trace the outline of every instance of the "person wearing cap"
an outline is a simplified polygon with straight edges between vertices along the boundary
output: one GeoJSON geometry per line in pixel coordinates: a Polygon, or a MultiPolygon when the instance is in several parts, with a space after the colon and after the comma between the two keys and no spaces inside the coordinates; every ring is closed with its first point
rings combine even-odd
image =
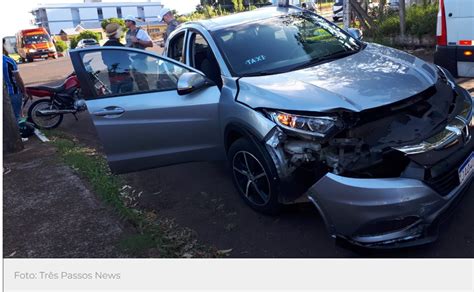
{"type": "Polygon", "coordinates": [[[116,23],[110,23],[106,26],[105,31],[106,35],[108,39],[103,45],[104,46],[119,46],[124,47],[124,45],[120,42],[120,38],[122,34],[122,31],[120,25],[116,23]]]}
{"type": "Polygon", "coordinates": [[[166,8],[162,8],[159,12],[158,17],[157,15],[158,21],[164,21],[167,25],[167,29],[163,37],[163,43],[165,43],[169,35],[176,29],[179,24],[179,23],[175,18],[170,9],[166,8]]]}
{"type": "Polygon", "coordinates": [[[136,25],[137,19],[133,16],[130,15],[125,18],[125,24],[128,29],[126,36],[126,46],[134,48],[144,49],[147,47],[152,47],[153,45],[152,41],[150,37],[147,32],[136,25]]]}
{"type": "MultiPolygon", "coordinates": [[[[111,92],[114,94],[130,92],[133,90],[133,79],[130,72],[131,61],[127,53],[117,50],[110,51],[110,50],[101,51],[103,63],[107,66],[111,92]]],[[[122,32],[120,25],[116,23],[110,23],[105,27],[105,32],[108,39],[102,46],[108,46],[125,47],[120,41],[120,39],[122,32]]]]}

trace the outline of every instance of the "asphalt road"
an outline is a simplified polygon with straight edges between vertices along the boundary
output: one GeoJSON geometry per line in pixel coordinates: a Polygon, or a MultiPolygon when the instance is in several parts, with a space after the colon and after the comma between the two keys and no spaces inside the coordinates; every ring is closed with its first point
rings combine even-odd
{"type": "MultiPolygon", "coordinates": [[[[234,189],[229,172],[225,163],[191,163],[122,175],[126,182],[142,192],[140,204],[147,209],[154,210],[161,215],[175,219],[177,223],[195,230],[200,241],[205,244],[213,245],[220,249],[232,249],[231,256],[236,257],[416,257],[474,257],[474,185],[470,187],[465,196],[451,217],[441,225],[439,240],[433,244],[416,248],[370,253],[363,253],[338,246],[327,234],[322,219],[311,204],[300,204],[285,208],[281,215],[274,217],[264,216],[249,209],[241,200],[234,189]]],[[[62,79],[73,70],[66,56],[57,60],[39,61],[33,63],[20,65],[20,71],[27,84],[49,83],[53,84],[62,79]]],[[[100,148],[100,143],[97,138],[95,130],[87,112],[79,114],[79,121],[75,121],[72,116],[66,117],[60,129],[75,136],[84,144],[100,148]]],[[[474,89],[474,79],[462,79],[462,83],[469,89],[474,89]]]]}

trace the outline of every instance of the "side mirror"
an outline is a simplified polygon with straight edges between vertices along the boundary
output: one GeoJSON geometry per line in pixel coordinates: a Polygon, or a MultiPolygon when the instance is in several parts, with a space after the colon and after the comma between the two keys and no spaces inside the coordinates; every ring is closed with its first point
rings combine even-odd
{"type": "Polygon", "coordinates": [[[363,36],[362,31],[360,29],[354,28],[348,28],[347,32],[353,37],[358,40],[362,40],[363,36]]]}
{"type": "Polygon", "coordinates": [[[214,85],[212,81],[209,80],[200,74],[193,72],[187,72],[183,74],[182,74],[178,80],[177,87],[177,91],[179,95],[184,95],[206,87],[214,85]]]}

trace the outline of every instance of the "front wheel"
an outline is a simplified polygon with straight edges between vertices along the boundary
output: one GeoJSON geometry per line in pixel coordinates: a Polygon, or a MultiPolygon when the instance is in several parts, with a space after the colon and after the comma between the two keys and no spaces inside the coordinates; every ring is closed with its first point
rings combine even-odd
{"type": "Polygon", "coordinates": [[[234,142],[230,147],[228,153],[228,158],[232,168],[233,180],[239,194],[248,205],[257,211],[268,214],[276,214],[280,210],[281,205],[278,201],[279,186],[277,177],[276,170],[269,156],[262,147],[258,147],[255,143],[247,139],[241,138],[234,142]]]}
{"type": "Polygon", "coordinates": [[[39,114],[38,110],[45,110],[47,109],[52,110],[57,109],[57,106],[52,103],[50,99],[42,99],[36,101],[32,103],[28,110],[28,118],[37,128],[44,129],[51,129],[55,128],[59,126],[63,119],[63,114],[59,114],[44,116],[39,114]]]}

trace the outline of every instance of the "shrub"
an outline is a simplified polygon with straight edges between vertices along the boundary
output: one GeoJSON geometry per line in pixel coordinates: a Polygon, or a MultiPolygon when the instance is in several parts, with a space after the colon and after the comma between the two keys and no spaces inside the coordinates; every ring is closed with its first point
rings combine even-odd
{"type": "Polygon", "coordinates": [[[69,39],[70,41],[69,46],[71,49],[75,49],[77,45],[78,42],[77,37],[70,37],[69,39]]]}
{"type": "Polygon", "coordinates": [[[407,33],[412,35],[421,36],[426,34],[435,35],[436,33],[436,25],[437,21],[438,5],[433,5],[421,6],[413,6],[407,9],[406,21],[407,29],[407,33]]]}
{"type": "Polygon", "coordinates": [[[399,34],[400,30],[400,20],[398,16],[390,16],[381,22],[376,29],[376,34],[380,36],[391,36],[399,34]]]}
{"type": "Polygon", "coordinates": [[[61,53],[65,51],[65,49],[66,51],[68,47],[67,45],[64,41],[60,40],[56,40],[56,47],[57,51],[61,53]]]}
{"type": "MultiPolygon", "coordinates": [[[[415,5],[408,8],[406,12],[406,33],[409,35],[417,36],[419,37],[426,34],[435,35],[436,31],[437,15],[438,9],[437,5],[433,5],[419,6],[415,5]]],[[[368,35],[372,35],[376,38],[399,35],[400,31],[400,21],[398,13],[387,16],[381,21],[378,26],[373,29],[373,31],[368,33],[368,35]]]]}

